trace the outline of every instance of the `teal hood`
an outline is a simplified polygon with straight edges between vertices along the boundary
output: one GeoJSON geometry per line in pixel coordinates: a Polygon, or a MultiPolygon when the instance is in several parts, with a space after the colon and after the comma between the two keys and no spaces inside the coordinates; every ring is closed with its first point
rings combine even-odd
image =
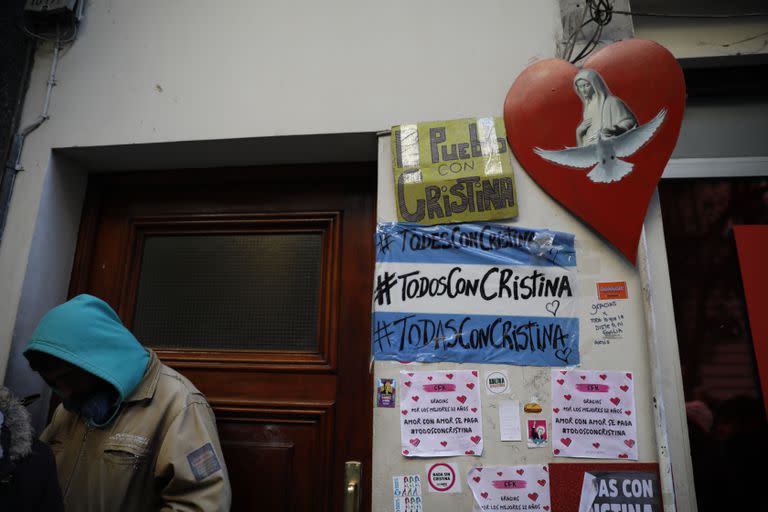
{"type": "Polygon", "coordinates": [[[43,352],[68,362],[108,382],[117,390],[119,397],[118,407],[129,396],[141,381],[149,361],[149,353],[138,341],[129,330],[124,327],[114,310],[105,302],[91,295],[82,294],[52,309],[43,317],[33,334],[24,354],[34,351],[43,352]]]}

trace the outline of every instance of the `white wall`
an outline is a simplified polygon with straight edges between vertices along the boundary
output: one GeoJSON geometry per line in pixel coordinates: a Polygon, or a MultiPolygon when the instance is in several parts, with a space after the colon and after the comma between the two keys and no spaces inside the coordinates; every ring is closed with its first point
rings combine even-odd
{"type": "MultiPolygon", "coordinates": [[[[0,378],[5,373],[43,187],[50,169],[53,148],[123,146],[124,152],[147,153],[146,143],[243,139],[288,135],[374,132],[404,121],[446,119],[482,114],[500,114],[504,97],[515,76],[533,59],[553,56],[559,15],[555,0],[489,0],[479,4],[456,0],[365,2],[355,0],[258,2],[242,0],[214,3],[198,0],[94,0],[88,3],[78,39],[61,59],[48,122],[29,137],[23,155],[24,172],[18,176],[0,252],[0,378]]],[[[38,49],[23,113],[22,126],[36,119],[42,105],[52,54],[50,46],[38,49]]],[[[220,165],[227,161],[226,151],[219,146],[220,165]]]]}

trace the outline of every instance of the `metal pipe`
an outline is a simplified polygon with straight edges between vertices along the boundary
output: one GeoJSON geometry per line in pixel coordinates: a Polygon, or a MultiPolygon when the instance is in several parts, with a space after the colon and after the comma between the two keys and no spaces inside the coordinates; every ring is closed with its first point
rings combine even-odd
{"type": "Polygon", "coordinates": [[[0,188],[0,244],[3,236],[16,176],[22,170],[21,161],[22,151],[26,137],[49,119],[48,112],[53,88],[56,84],[55,80],[61,46],[57,39],[54,48],[54,53],[47,83],[47,89],[42,112],[35,121],[18,132],[14,137],[9,159],[5,166],[5,170],[0,188]]]}

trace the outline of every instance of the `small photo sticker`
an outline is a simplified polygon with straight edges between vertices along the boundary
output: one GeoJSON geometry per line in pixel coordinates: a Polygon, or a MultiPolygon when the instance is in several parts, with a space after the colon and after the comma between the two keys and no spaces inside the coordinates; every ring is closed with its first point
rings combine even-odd
{"type": "Polygon", "coordinates": [[[598,300],[607,300],[628,299],[628,291],[626,282],[607,282],[603,283],[597,283],[598,300]]]}
{"type": "Polygon", "coordinates": [[[378,379],[377,390],[377,407],[393,408],[395,407],[396,389],[396,381],[392,378],[384,378],[382,379],[378,379]]]}
{"type": "Polygon", "coordinates": [[[528,447],[533,448],[537,448],[545,446],[548,440],[548,436],[546,420],[528,420],[527,422],[528,430],[527,428],[528,447]]]}

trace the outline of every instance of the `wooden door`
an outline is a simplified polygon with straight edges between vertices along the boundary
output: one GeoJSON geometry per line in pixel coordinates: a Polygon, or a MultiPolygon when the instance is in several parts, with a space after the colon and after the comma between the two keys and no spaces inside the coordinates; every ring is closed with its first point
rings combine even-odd
{"type": "Polygon", "coordinates": [[[372,384],[369,372],[375,181],[375,165],[339,165],[94,175],[90,177],[70,290],[71,295],[88,292],[108,301],[143,344],[156,350],[164,362],[182,372],[206,395],[214,410],[233,489],[233,510],[341,511],[344,463],[348,460],[363,461],[363,510],[370,510],[372,411],[372,384]]]}

